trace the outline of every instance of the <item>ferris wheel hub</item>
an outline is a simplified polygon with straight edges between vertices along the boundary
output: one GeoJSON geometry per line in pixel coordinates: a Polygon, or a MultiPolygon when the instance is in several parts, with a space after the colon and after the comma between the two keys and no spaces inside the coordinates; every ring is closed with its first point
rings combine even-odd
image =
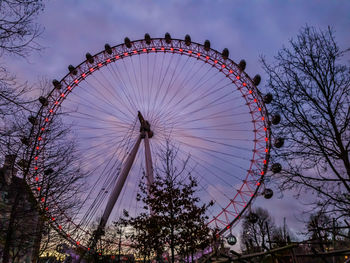
{"type": "Polygon", "coordinates": [[[141,112],[139,110],[138,112],[138,116],[140,123],[140,129],[141,137],[144,138],[145,138],[147,132],[148,136],[148,138],[152,138],[154,134],[152,130],[149,128],[151,127],[150,123],[146,120],[144,118],[141,112]]]}

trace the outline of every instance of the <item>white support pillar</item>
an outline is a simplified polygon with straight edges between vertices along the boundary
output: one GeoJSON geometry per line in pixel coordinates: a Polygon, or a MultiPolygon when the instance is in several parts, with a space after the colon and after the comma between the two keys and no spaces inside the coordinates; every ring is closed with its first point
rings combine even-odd
{"type": "Polygon", "coordinates": [[[135,159],[142,138],[141,134],[140,134],[132,150],[129,155],[121,172],[110,196],[104,212],[100,222],[98,230],[99,229],[103,229],[105,226],[107,222],[109,217],[123,187],[130,170],[135,159]]]}
{"type": "Polygon", "coordinates": [[[153,170],[152,159],[150,148],[148,132],[147,133],[146,131],[144,140],[145,154],[146,172],[147,183],[148,191],[154,180],[153,174],[153,170]]]}
{"type": "Polygon", "coordinates": [[[105,227],[107,223],[108,219],[123,188],[124,184],[132,166],[142,139],[144,139],[145,152],[146,170],[147,183],[148,191],[150,186],[153,182],[153,171],[151,154],[149,140],[153,135],[153,133],[150,129],[150,125],[147,120],[146,122],[139,110],[138,112],[138,116],[141,125],[140,130],[140,134],[136,142],[125,163],[121,172],[113,189],[111,193],[105,209],[100,221],[99,225],[91,241],[91,247],[94,248],[97,242],[103,233],[105,227]]]}

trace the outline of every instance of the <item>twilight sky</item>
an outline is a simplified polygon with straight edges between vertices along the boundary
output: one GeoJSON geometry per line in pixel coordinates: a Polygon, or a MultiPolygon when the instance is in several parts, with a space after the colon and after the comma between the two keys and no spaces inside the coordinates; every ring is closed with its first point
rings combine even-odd
{"type": "MultiPolygon", "coordinates": [[[[350,1],[308,0],[249,0],[151,0],[48,0],[44,12],[39,16],[38,23],[43,26],[44,30],[38,41],[44,48],[41,52],[33,54],[25,59],[17,57],[3,57],[0,63],[7,65],[12,72],[17,75],[20,81],[27,81],[34,86],[41,78],[60,79],[67,73],[68,64],[77,65],[84,60],[86,51],[93,54],[102,50],[106,42],[112,46],[121,43],[127,35],[132,40],[143,38],[144,34],[148,33],[153,37],[163,37],[165,32],[169,32],[173,38],[182,38],[189,33],[193,41],[202,43],[207,39],[211,40],[212,48],[220,51],[224,48],[230,49],[230,58],[237,62],[242,58],[247,61],[247,73],[252,76],[258,73],[262,76],[263,81],[260,87],[264,92],[264,82],[266,78],[259,63],[259,55],[265,55],[269,61],[273,61],[273,57],[283,45],[288,45],[288,41],[291,37],[295,37],[301,27],[307,25],[314,26],[321,29],[325,29],[329,26],[334,27],[336,38],[341,48],[350,47],[350,1]]],[[[279,224],[283,224],[283,217],[287,217],[287,222],[291,228],[300,231],[302,225],[297,219],[300,215],[302,208],[300,204],[292,200],[291,194],[285,194],[282,199],[276,195],[269,201],[259,200],[254,204],[264,206],[275,217],[275,221],[279,224]]]]}

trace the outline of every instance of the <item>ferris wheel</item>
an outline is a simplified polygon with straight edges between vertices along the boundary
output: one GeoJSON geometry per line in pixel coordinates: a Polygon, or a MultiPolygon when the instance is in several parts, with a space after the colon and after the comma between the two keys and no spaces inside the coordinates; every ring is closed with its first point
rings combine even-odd
{"type": "MultiPolygon", "coordinates": [[[[199,182],[199,195],[201,202],[207,203],[212,199],[215,204],[208,211],[208,225],[222,234],[236,224],[258,194],[263,192],[267,198],[273,194],[263,187],[264,176],[268,169],[271,141],[269,116],[265,104],[271,101],[271,95],[263,96],[257,87],[260,82],[260,75],[250,78],[245,72],[245,60],[237,64],[229,58],[229,52],[226,48],[221,52],[212,49],[208,39],[204,44],[194,43],[187,34],[184,40],[172,38],[167,32],[164,38],[151,38],[147,33],[142,40],[131,41],[126,37],[124,43],[115,46],[105,45],[105,49],[94,55],[87,53],[84,61],[76,67],[70,65],[68,74],[59,81],[54,79],[52,91],[46,96],[40,98],[41,106],[39,133],[35,136],[36,141],[31,168],[36,181],[44,180],[46,174],[38,172],[45,158],[42,148],[49,129],[56,115],[62,116],[64,123],[71,127],[70,136],[75,139],[80,160],[77,164],[87,176],[86,182],[87,190],[76,197],[82,202],[76,215],[65,214],[57,207],[42,207],[56,230],[74,245],[90,250],[92,235],[91,224],[97,222],[101,230],[121,216],[124,209],[136,216],[141,207],[136,201],[139,181],[145,176],[148,184],[152,183],[155,171],[161,163],[161,153],[169,140],[176,147],[179,160],[188,159],[186,170],[199,182]]],[[[33,191],[39,193],[41,189],[34,186],[33,191]]]]}

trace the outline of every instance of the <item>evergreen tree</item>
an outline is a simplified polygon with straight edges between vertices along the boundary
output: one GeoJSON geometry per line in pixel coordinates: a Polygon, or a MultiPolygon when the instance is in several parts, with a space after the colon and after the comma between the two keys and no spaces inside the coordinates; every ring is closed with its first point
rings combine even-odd
{"type": "Polygon", "coordinates": [[[177,169],[176,164],[177,149],[168,143],[165,150],[162,153],[161,157],[162,163],[162,167],[155,170],[156,174],[155,179],[152,185],[148,186],[144,183],[140,183],[140,192],[137,197],[144,205],[142,213],[136,217],[132,218],[127,217],[125,223],[135,229],[130,239],[135,243],[135,247],[145,259],[152,254],[156,255],[159,261],[161,255],[168,249],[170,250],[171,262],[175,262],[175,253],[190,253],[193,255],[196,249],[206,246],[208,243],[209,229],[205,222],[207,218],[205,214],[208,208],[212,203],[199,205],[200,199],[194,195],[197,185],[197,181],[186,170],[186,166],[190,158],[182,162],[181,169],[177,169]]]}

